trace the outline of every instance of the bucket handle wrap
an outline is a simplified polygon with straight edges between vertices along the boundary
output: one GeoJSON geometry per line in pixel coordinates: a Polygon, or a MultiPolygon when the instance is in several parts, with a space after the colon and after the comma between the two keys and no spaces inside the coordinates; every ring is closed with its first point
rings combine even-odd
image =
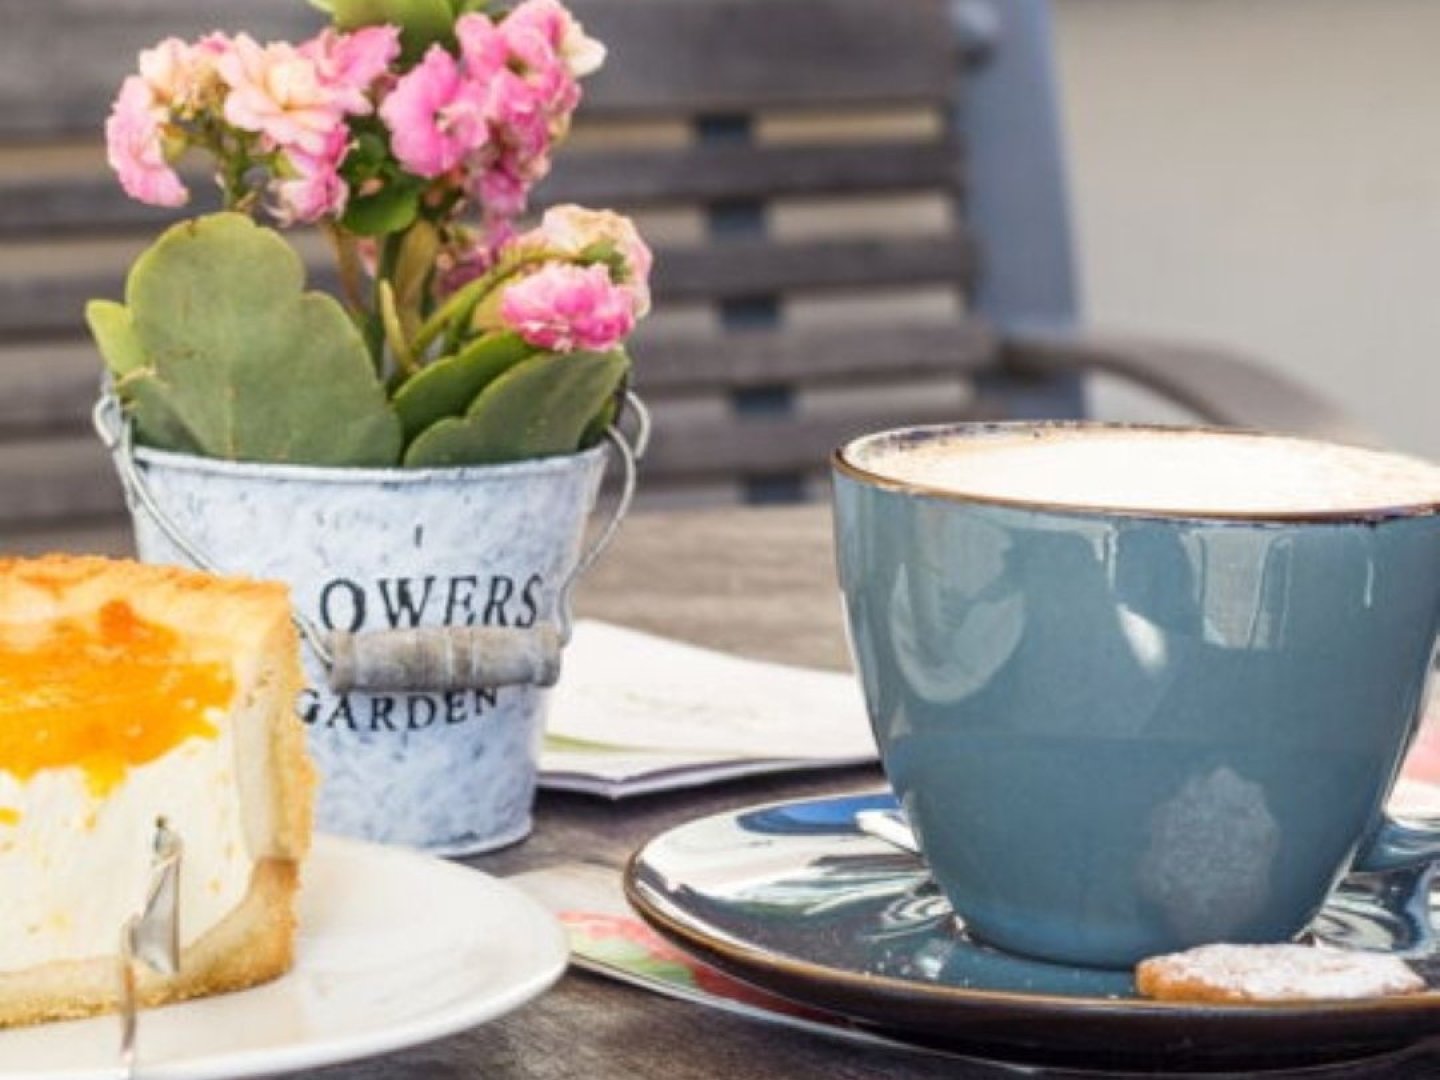
{"type": "MultiPolygon", "coordinates": [[[[609,519],[563,581],[558,592],[555,618],[525,629],[490,627],[437,627],[357,632],[326,631],[298,610],[291,617],[304,640],[322,662],[331,691],[435,692],[519,685],[553,686],[559,677],[562,649],[569,641],[573,627],[572,602],[574,587],[612,542],[632,504],[637,484],[638,464],[648,447],[651,427],[649,413],[637,395],[626,390],[628,410],[637,418],[633,441],[616,424],[606,428],[605,437],[622,463],[622,487],[609,519]]],[[[187,536],[157,502],[134,456],[133,427],[115,396],[107,391],[96,404],[93,415],[94,426],[112,456],[132,515],[144,512],[178,551],[198,569],[221,573],[222,567],[187,536]]]]}

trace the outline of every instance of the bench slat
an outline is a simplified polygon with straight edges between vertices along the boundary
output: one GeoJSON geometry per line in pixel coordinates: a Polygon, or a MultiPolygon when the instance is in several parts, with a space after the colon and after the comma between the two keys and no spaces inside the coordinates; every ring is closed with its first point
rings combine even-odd
{"type": "Polygon", "coordinates": [[[744,417],[683,425],[667,425],[658,416],[650,450],[642,468],[642,484],[647,476],[664,479],[739,473],[761,475],[789,472],[811,473],[823,471],[833,450],[851,438],[871,432],[919,424],[943,423],[977,418],[975,411],[944,404],[928,408],[909,406],[870,409],[810,416],[744,417]]]}
{"type": "Polygon", "coordinates": [[[106,452],[93,432],[77,432],[46,437],[8,441],[0,445],[0,525],[113,515],[123,509],[123,496],[106,452]]]}
{"type": "Polygon", "coordinates": [[[219,208],[219,199],[204,182],[191,181],[192,202],[181,211],[152,207],[127,198],[110,175],[6,179],[0,176],[0,236],[14,238],[129,231],[153,234],[183,216],[209,212],[219,208]]]}
{"type": "MultiPolygon", "coordinates": [[[[570,202],[593,206],[636,207],[736,199],[766,199],[783,196],[881,194],[936,190],[958,193],[960,168],[956,148],[943,142],[894,142],[820,146],[700,145],[683,149],[571,154],[536,193],[536,205],[570,202]]],[[[0,178],[0,237],[107,231],[155,231],[177,218],[178,213],[146,206],[125,197],[111,176],[89,175],[0,178]]],[[[192,202],[183,212],[185,216],[218,209],[218,199],[205,177],[191,177],[192,202]]]]}
{"type": "Polygon", "coordinates": [[[807,195],[880,194],[938,189],[959,192],[961,167],[958,148],[946,141],[897,141],[798,146],[701,144],[677,150],[574,154],[567,157],[536,194],[542,203],[575,201],[583,204],[633,206],[807,195]]]}
{"type": "Polygon", "coordinates": [[[134,557],[133,532],[128,517],[112,515],[57,525],[49,525],[38,528],[8,528],[0,533],[0,553],[9,556],[31,556],[54,552],[71,552],[134,557]]]}
{"type": "Polygon", "coordinates": [[[642,393],[715,390],[775,385],[804,387],[870,381],[892,382],[920,376],[949,373],[959,377],[992,366],[997,356],[996,336],[990,327],[977,319],[930,325],[879,325],[833,330],[739,333],[710,340],[642,339],[634,345],[637,387],[642,393]]]}
{"type": "Polygon", "coordinates": [[[749,112],[759,107],[833,107],[851,104],[938,102],[951,97],[959,46],[941,0],[878,3],[874,0],[828,0],[822,5],[773,4],[766,0],[713,0],[702,5],[681,0],[575,0],[572,6],[590,33],[612,44],[606,66],[587,85],[587,107],[597,114],[749,112]]]}
{"type": "Polygon", "coordinates": [[[950,282],[961,288],[968,284],[974,267],[971,244],[958,232],[938,237],[882,237],[781,244],[763,240],[717,242],[705,248],[666,251],[656,257],[655,294],[660,300],[703,300],[765,296],[808,290],[898,286],[950,282]]]}

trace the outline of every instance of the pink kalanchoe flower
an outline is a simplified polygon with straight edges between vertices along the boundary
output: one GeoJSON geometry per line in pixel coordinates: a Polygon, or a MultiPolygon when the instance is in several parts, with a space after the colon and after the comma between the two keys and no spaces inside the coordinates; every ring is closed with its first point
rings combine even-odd
{"type": "Polygon", "coordinates": [[[151,88],[142,76],[132,75],[124,80],[106,124],[107,156],[110,165],[116,172],[122,187],[129,196],[147,204],[168,207],[182,206],[188,199],[188,192],[167,159],[165,152],[165,125],[167,109],[157,101],[151,88]]]}
{"type": "Polygon", "coordinates": [[[391,133],[391,147],[398,160],[409,172],[430,179],[448,172],[485,145],[490,137],[477,100],[457,61],[440,45],[432,45],[419,65],[403,76],[382,103],[379,112],[391,133]]]}
{"type": "Polygon", "coordinates": [[[211,65],[221,56],[229,52],[233,46],[233,39],[226,33],[219,31],[212,31],[193,44],[192,48],[194,53],[202,55],[211,65]]]}
{"type": "Polygon", "coordinates": [[[243,33],[234,39],[229,50],[216,60],[217,71],[230,90],[224,105],[225,119],[236,128],[261,134],[271,147],[321,156],[344,114],[339,95],[323,79],[315,61],[287,43],[274,43],[262,46],[243,33]]]}
{"type": "Polygon", "coordinates": [[[505,69],[510,61],[510,48],[506,39],[494,23],[484,14],[470,13],[460,17],[455,24],[455,32],[467,76],[473,81],[484,84],[497,72],[505,69]]]}
{"type": "Polygon", "coordinates": [[[399,55],[401,46],[398,26],[369,26],[344,35],[328,28],[299,48],[299,52],[314,62],[321,80],[333,93],[337,107],[348,115],[368,115],[373,109],[370,94],[378,80],[388,72],[390,65],[399,55]]]}
{"type": "Polygon", "coordinates": [[[499,31],[506,41],[509,51],[508,72],[528,87],[547,115],[552,136],[557,137],[568,128],[570,115],[578,105],[581,98],[579,82],[542,26],[536,26],[534,20],[524,20],[525,10],[516,10],[522,19],[508,18],[500,25],[499,31]]]}
{"type": "Polygon", "coordinates": [[[139,54],[138,72],[149,87],[157,104],[165,108],[172,120],[191,120],[218,101],[221,85],[216,65],[219,57],[229,51],[231,43],[229,38],[217,32],[208,35],[191,45],[171,36],[139,54]]]}
{"type": "Polygon", "coordinates": [[[547,102],[554,113],[565,113],[573,110],[580,100],[579,84],[556,49],[538,31],[526,28],[514,31],[507,30],[512,24],[507,20],[500,28],[509,48],[509,69],[547,102]]]}
{"type": "Polygon", "coordinates": [[[582,24],[557,0],[523,0],[501,24],[508,35],[517,40],[534,33],[564,62],[571,75],[578,78],[591,74],[602,66],[606,55],[605,47],[601,43],[585,34],[582,24]]]}
{"type": "Polygon", "coordinates": [[[276,216],[281,225],[309,224],[328,216],[337,217],[343,214],[350,191],[338,171],[350,146],[347,128],[340,126],[334,130],[322,155],[314,156],[293,152],[287,157],[292,175],[278,181],[273,186],[276,216]]]}
{"type": "Polygon", "coordinates": [[[650,309],[649,278],[653,264],[653,255],[629,217],[607,210],[592,210],[571,203],[552,207],[546,211],[539,226],[514,241],[517,245],[533,249],[542,249],[573,258],[601,244],[610,245],[620,257],[623,266],[612,272],[612,276],[620,285],[629,289],[634,297],[637,317],[643,317],[650,309]]]}
{"type": "Polygon", "coordinates": [[[550,99],[541,91],[510,70],[500,70],[488,83],[485,112],[497,140],[523,162],[545,157],[551,143],[550,99]]]}
{"type": "Polygon", "coordinates": [[[551,263],[507,287],[500,300],[501,321],[533,346],[555,352],[569,352],[577,349],[604,351],[613,348],[629,335],[637,321],[632,293],[612,282],[604,265],[584,267],[565,263],[551,263]]]}
{"type": "Polygon", "coordinates": [[[512,220],[522,214],[527,208],[530,185],[525,178],[519,175],[513,161],[504,157],[473,175],[471,195],[480,203],[487,222],[487,228],[493,229],[499,222],[512,220]]]}
{"type": "Polygon", "coordinates": [[[194,52],[191,46],[174,36],[163,40],[153,47],[140,52],[138,67],[140,75],[150,89],[155,100],[170,109],[184,109],[196,96],[194,52]]]}

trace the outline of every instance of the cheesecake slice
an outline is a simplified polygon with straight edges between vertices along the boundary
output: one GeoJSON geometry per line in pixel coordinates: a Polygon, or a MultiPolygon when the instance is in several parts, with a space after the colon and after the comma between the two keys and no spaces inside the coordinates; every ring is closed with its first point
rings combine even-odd
{"type": "Polygon", "coordinates": [[[174,977],[140,972],[140,998],[151,1005],[251,986],[282,974],[292,963],[299,866],[309,844],[313,779],[294,702],[303,682],[287,590],[279,585],[90,557],[52,556],[36,560],[0,560],[0,1026],[88,1015],[116,1007],[121,927],[145,904],[155,825],[162,818],[184,844],[179,885],[181,967],[174,977]]]}

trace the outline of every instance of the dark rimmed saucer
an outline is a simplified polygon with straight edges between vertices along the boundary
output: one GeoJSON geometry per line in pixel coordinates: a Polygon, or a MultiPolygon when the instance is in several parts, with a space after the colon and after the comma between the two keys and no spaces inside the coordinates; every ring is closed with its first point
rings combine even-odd
{"type": "Polygon", "coordinates": [[[625,876],[630,903],[657,929],[713,964],[764,989],[829,1010],[910,1041],[999,1059],[1060,1066],[1215,1071],[1297,1068],[1390,1054],[1440,1035],[1440,963],[1430,945],[1428,918],[1410,902],[1411,884],[1358,878],[1346,883],[1310,930],[1321,941],[1401,954],[1427,979],[1432,989],[1419,995],[1324,1003],[1217,1006],[1149,1001],[1137,997],[1129,973],[1050,964],[1001,952],[968,937],[918,858],[859,830],[856,813],[895,807],[890,794],[803,800],[726,813],[685,824],[653,839],[633,856],[625,876]]]}

